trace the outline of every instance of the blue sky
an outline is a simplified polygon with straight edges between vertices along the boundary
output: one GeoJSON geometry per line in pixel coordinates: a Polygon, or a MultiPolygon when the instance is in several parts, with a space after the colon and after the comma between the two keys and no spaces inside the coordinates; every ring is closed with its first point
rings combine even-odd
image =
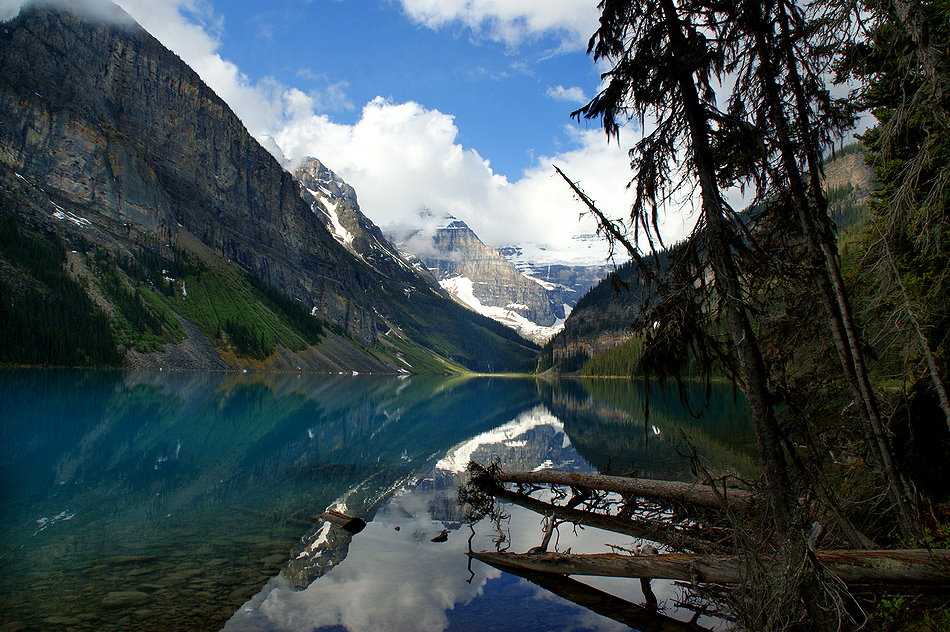
{"type": "Polygon", "coordinates": [[[592,97],[599,81],[599,72],[575,41],[568,42],[571,49],[564,51],[564,31],[539,32],[517,43],[505,43],[457,22],[435,30],[412,20],[398,3],[392,1],[300,0],[275,0],[265,3],[243,0],[217,1],[213,7],[223,19],[221,26],[221,55],[237,64],[254,82],[271,75],[284,84],[323,95],[323,109],[335,122],[353,124],[359,119],[359,107],[380,95],[398,103],[412,101],[454,116],[461,144],[475,149],[499,172],[515,179],[541,155],[551,155],[574,144],[562,128],[572,123],[569,114],[583,102],[552,98],[558,86],[592,97]]]}

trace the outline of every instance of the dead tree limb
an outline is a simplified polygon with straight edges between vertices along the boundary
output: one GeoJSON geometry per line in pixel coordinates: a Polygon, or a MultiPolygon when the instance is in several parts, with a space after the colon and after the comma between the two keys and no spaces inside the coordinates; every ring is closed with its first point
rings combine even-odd
{"type": "Polygon", "coordinates": [[[515,568],[499,565],[499,569],[522,577],[548,591],[576,604],[642,632],[708,632],[708,629],[695,624],[681,621],[659,613],[652,609],[620,598],[573,579],[564,576],[515,568]]]}
{"type": "Polygon", "coordinates": [[[664,524],[655,524],[651,521],[625,519],[576,509],[570,509],[538,500],[527,495],[498,488],[491,491],[498,499],[516,504],[542,515],[554,515],[571,523],[580,524],[655,542],[680,549],[685,548],[700,552],[714,552],[723,548],[713,542],[704,540],[675,530],[664,524]]]}
{"type": "Polygon", "coordinates": [[[709,507],[720,508],[725,500],[730,509],[740,511],[748,507],[751,497],[749,492],[736,489],[717,489],[704,484],[621,477],[595,474],[543,470],[538,472],[520,471],[502,471],[497,474],[497,480],[504,482],[534,484],[556,484],[654,498],[660,498],[709,507]]]}

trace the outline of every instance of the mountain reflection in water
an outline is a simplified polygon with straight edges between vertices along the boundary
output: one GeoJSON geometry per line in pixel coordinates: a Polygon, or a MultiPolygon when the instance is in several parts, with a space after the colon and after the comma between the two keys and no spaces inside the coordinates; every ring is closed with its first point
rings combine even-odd
{"type": "MultiPolygon", "coordinates": [[[[589,382],[541,383],[526,379],[157,373],[137,374],[59,371],[0,371],[0,480],[3,486],[2,624],[10,629],[144,630],[283,629],[420,630],[511,628],[512,618],[528,613],[534,618],[524,629],[624,629],[521,580],[475,562],[472,582],[467,567],[468,527],[463,527],[455,493],[469,457],[484,461],[496,456],[508,468],[635,469],[642,475],[683,475],[689,468],[676,453],[680,429],[700,428],[698,447],[708,446],[719,469],[748,470],[748,427],[731,421],[743,411],[726,411],[730,419],[651,416],[659,433],[645,438],[635,392],[599,393],[589,382]],[[371,523],[351,540],[310,517],[340,503],[371,523]],[[447,543],[430,542],[443,529],[450,530],[447,543]]],[[[538,516],[513,510],[509,535],[514,551],[538,544],[538,516]]],[[[490,549],[497,534],[479,527],[472,547],[490,549]]],[[[601,545],[593,530],[584,530],[574,552],[601,545]]]]}

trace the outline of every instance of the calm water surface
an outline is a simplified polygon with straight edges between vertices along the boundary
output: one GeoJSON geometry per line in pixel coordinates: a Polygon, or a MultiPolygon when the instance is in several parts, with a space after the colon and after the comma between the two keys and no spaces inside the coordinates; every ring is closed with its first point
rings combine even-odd
{"type": "MultiPolygon", "coordinates": [[[[755,469],[747,412],[727,388],[715,390],[705,414],[694,419],[673,393],[652,390],[650,416],[644,421],[641,385],[617,381],[540,382],[526,379],[36,371],[0,371],[0,518],[4,527],[0,550],[0,632],[35,630],[421,630],[624,630],[625,626],[561,598],[525,580],[467,560],[467,549],[492,550],[501,534],[490,524],[464,525],[456,497],[467,461],[498,458],[507,469],[559,468],[688,480],[690,468],[681,455],[685,436],[717,470],[752,475],[755,469]],[[333,506],[367,519],[369,527],[354,537],[311,517],[333,506]],[[447,542],[430,541],[445,528],[447,542]]],[[[576,552],[604,552],[607,544],[636,545],[628,536],[561,527],[556,546],[576,552]]],[[[511,517],[502,534],[514,552],[540,543],[539,515],[509,506],[511,517]]],[[[643,600],[637,580],[587,579],[586,583],[631,601],[643,600]]],[[[689,618],[673,606],[681,589],[655,581],[654,589],[671,617],[689,618]]]]}

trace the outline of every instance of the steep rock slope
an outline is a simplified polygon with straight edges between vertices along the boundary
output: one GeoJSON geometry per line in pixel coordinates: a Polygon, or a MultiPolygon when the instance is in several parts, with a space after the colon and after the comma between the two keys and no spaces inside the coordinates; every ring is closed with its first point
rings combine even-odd
{"type": "Polygon", "coordinates": [[[403,251],[411,251],[438,281],[439,285],[458,302],[515,330],[527,338],[537,341],[544,341],[559,330],[566,316],[563,293],[570,290],[561,286],[524,275],[497,250],[483,243],[465,222],[446,215],[441,223],[408,235],[397,241],[403,251]]]}
{"type": "Polygon", "coordinates": [[[301,186],[301,195],[336,240],[350,252],[382,274],[393,280],[398,280],[411,285],[418,285],[420,279],[442,294],[439,284],[418,258],[402,252],[385,237],[380,229],[360,211],[356,190],[316,158],[308,157],[293,172],[293,176],[301,186]]]}
{"type": "Polygon", "coordinates": [[[410,347],[423,355],[440,356],[473,369],[523,368],[533,357],[533,347],[490,322],[462,310],[436,293],[420,277],[391,279],[351,254],[336,241],[300,194],[299,185],[248,133],[227,105],[186,65],[117,8],[111,6],[112,20],[93,23],[73,14],[43,9],[27,9],[0,29],[0,165],[12,201],[2,209],[28,231],[55,234],[82,252],[112,260],[148,254],[168,260],[191,237],[201,246],[338,326],[348,346],[369,359],[368,366],[398,368],[412,364],[400,358],[410,347]],[[32,205],[18,201],[33,194],[47,198],[32,205]]]}
{"type": "Polygon", "coordinates": [[[507,246],[499,249],[499,252],[525,276],[553,287],[549,292],[554,302],[573,308],[579,299],[596,284],[615,270],[617,264],[598,258],[583,262],[545,262],[540,258],[536,248],[527,249],[520,246],[507,246]]]}

